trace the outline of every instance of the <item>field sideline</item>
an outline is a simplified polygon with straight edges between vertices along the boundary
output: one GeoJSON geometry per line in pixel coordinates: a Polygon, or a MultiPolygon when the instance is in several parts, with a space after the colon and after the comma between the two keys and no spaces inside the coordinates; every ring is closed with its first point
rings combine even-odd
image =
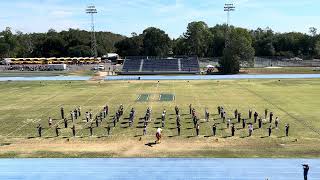
{"type": "Polygon", "coordinates": [[[320,110],[320,81],[316,79],[283,80],[279,81],[275,80],[249,80],[199,81],[161,81],[158,85],[157,81],[78,82],[0,82],[0,88],[0,144],[0,157],[7,157],[320,157],[320,110]],[[110,115],[114,115],[119,105],[123,104],[125,109],[124,118],[128,118],[130,109],[134,107],[137,113],[133,128],[129,128],[126,119],[122,119],[112,131],[112,136],[107,137],[105,127],[107,123],[111,123],[111,117],[103,121],[102,127],[94,128],[94,137],[89,137],[88,123],[81,120],[76,123],[77,137],[71,138],[71,128],[63,129],[63,122],[60,118],[60,106],[64,107],[68,118],[70,118],[69,111],[80,105],[82,109],[82,114],[90,109],[95,113],[99,113],[105,104],[109,105],[110,115]],[[247,119],[249,108],[256,110],[262,115],[265,108],[274,111],[275,117],[280,116],[280,130],[273,129],[272,138],[266,137],[268,124],[264,124],[263,129],[255,129],[253,137],[247,138],[247,129],[241,129],[241,124],[236,124],[237,129],[235,137],[229,137],[231,133],[217,116],[217,109],[219,105],[224,106],[229,116],[233,116],[233,111],[237,108],[247,119]],[[149,144],[155,140],[155,129],[161,125],[159,119],[164,108],[166,109],[169,115],[167,119],[163,142],[158,145],[149,144]],[[188,112],[188,106],[191,102],[201,117],[200,131],[201,137],[195,137],[195,131],[188,112]],[[152,122],[148,127],[148,135],[143,137],[138,118],[143,117],[148,106],[152,108],[152,122]],[[175,104],[179,106],[182,114],[182,123],[181,136],[177,137],[174,109],[175,104]],[[48,128],[48,117],[54,118],[54,124],[59,124],[61,128],[61,136],[56,139],[54,129],[48,128]],[[159,101],[160,94],[174,94],[174,100],[170,102],[159,101]],[[219,123],[217,137],[211,137],[211,127],[214,122],[219,123]],[[43,138],[37,138],[37,131],[36,127],[40,122],[44,128],[43,138]],[[209,123],[204,121],[204,110],[207,106],[211,115],[209,123]],[[290,137],[285,137],[284,127],[285,123],[290,123],[290,137]],[[137,101],[140,95],[149,94],[146,102],[137,101]]]}

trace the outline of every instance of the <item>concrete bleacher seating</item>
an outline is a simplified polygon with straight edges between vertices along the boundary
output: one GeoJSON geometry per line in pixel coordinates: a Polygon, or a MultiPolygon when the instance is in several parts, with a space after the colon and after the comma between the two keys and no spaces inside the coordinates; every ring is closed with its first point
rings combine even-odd
{"type": "Polygon", "coordinates": [[[140,59],[129,59],[131,60],[126,60],[123,67],[123,71],[126,72],[138,72],[140,68],[140,65],[142,60],[140,59]]]}
{"type": "Polygon", "coordinates": [[[182,59],[181,62],[181,70],[184,71],[191,71],[191,72],[195,71],[199,71],[199,63],[197,59],[198,58],[190,58],[186,59],[182,59]]]}
{"type": "Polygon", "coordinates": [[[158,59],[156,60],[144,60],[143,69],[141,70],[145,71],[158,72],[162,72],[171,71],[169,72],[175,71],[179,71],[178,62],[176,59],[158,59]]]}
{"type": "Polygon", "coordinates": [[[169,58],[163,58],[155,57],[157,58],[143,57],[138,58],[134,57],[129,57],[131,58],[126,58],[121,74],[198,74],[200,71],[198,59],[195,57],[189,57],[169,58]]]}

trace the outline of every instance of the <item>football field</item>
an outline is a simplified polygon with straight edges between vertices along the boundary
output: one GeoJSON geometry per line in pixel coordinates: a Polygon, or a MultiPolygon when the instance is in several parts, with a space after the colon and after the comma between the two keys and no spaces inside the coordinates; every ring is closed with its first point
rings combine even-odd
{"type": "Polygon", "coordinates": [[[0,82],[0,138],[1,142],[0,153],[1,157],[319,157],[320,153],[319,143],[320,131],[320,81],[316,79],[289,79],[285,80],[270,79],[266,80],[176,81],[125,81],[100,82],[82,81],[56,81],[4,82],[0,82]],[[268,130],[269,124],[267,120],[263,120],[263,126],[260,130],[255,122],[253,136],[249,138],[247,126],[243,130],[242,123],[237,123],[233,115],[235,109],[242,113],[242,117],[246,119],[248,124],[254,122],[248,118],[248,109],[256,110],[263,119],[266,108],[280,119],[280,125],[277,130],[272,122],[272,135],[268,138],[268,130]],[[106,103],[109,107],[109,116],[103,120],[99,127],[94,126],[92,138],[89,129],[91,122],[86,122],[84,114],[88,111],[92,111],[94,116],[99,116],[106,103]],[[217,106],[223,106],[232,122],[236,127],[235,137],[231,137],[231,131],[218,115],[217,106]],[[161,114],[165,108],[167,112],[167,117],[163,131],[163,139],[161,144],[154,145],[156,128],[161,127],[161,114]],[[197,137],[189,111],[189,103],[195,108],[200,120],[200,136],[197,137]],[[82,117],[75,121],[76,137],[72,137],[70,111],[80,106],[82,117]],[[143,127],[143,118],[149,106],[152,110],[151,121],[147,128],[147,135],[142,137],[143,127]],[[113,127],[112,119],[121,103],[124,107],[124,115],[117,124],[113,127]],[[180,107],[181,121],[181,136],[177,136],[175,106],[180,107]],[[68,121],[69,127],[65,129],[60,114],[60,107],[64,107],[68,121]],[[131,108],[135,108],[136,114],[133,126],[129,128],[128,119],[131,108]],[[38,138],[37,127],[39,123],[43,126],[42,138],[38,138]],[[217,126],[217,137],[212,137],[212,126],[215,122],[217,126]],[[290,124],[289,137],[285,137],[284,125],[290,124]],[[210,115],[209,123],[205,121],[205,108],[208,108],[210,115]],[[55,125],[60,127],[60,137],[55,137],[55,125]],[[111,129],[111,135],[107,135],[106,128],[110,123],[111,129]],[[53,126],[49,128],[48,121],[50,116],[53,120],[53,126]]]}

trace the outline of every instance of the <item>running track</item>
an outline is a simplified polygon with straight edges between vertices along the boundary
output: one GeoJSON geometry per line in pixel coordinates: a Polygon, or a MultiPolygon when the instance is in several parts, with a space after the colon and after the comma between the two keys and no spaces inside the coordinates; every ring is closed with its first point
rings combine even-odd
{"type": "MultiPolygon", "coordinates": [[[[320,74],[272,74],[270,75],[211,75],[205,76],[197,75],[189,76],[191,75],[174,76],[108,76],[104,79],[107,80],[112,81],[121,80],[138,80],[139,78],[140,77],[140,80],[218,80],[241,79],[320,79],[320,74]]],[[[57,76],[51,77],[40,76],[38,77],[0,77],[0,81],[87,81],[91,79],[91,77],[89,76],[57,76]]]]}
{"type": "Polygon", "coordinates": [[[303,178],[303,172],[301,164],[306,163],[310,164],[309,180],[320,180],[320,159],[146,159],[142,158],[136,159],[109,159],[0,159],[0,180],[8,179],[31,180],[39,179],[54,180],[67,180],[71,179],[84,180],[102,179],[111,180],[202,180],[267,180],[302,180],[303,178]]]}

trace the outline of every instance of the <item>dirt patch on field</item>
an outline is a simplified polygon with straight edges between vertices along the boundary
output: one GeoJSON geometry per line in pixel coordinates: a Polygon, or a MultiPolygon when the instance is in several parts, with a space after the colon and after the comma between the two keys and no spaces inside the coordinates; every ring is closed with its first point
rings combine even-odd
{"type": "Polygon", "coordinates": [[[232,138],[228,139],[204,138],[199,138],[191,141],[185,140],[178,141],[169,139],[163,140],[161,144],[157,144],[151,139],[147,139],[139,140],[133,139],[122,141],[115,141],[106,139],[102,140],[94,140],[90,141],[86,140],[70,139],[62,139],[56,140],[44,139],[16,140],[16,142],[6,143],[6,146],[0,146],[0,157],[8,156],[9,157],[289,157],[293,156],[298,157],[314,157],[320,155],[320,149],[313,144],[306,143],[302,144],[290,140],[283,142],[275,142],[263,141],[256,139],[252,139],[252,141],[238,140],[236,141],[232,138]]]}

